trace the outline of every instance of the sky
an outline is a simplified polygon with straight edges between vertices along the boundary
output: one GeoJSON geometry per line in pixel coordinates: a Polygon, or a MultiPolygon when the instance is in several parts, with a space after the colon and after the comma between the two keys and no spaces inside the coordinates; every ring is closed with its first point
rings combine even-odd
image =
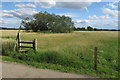
{"type": "Polygon", "coordinates": [[[26,17],[31,17],[32,19],[32,15],[33,15],[41,11],[43,12],[46,11],[49,13],[54,14],[52,13],[59,15],[63,15],[71,17],[73,22],[75,23],[75,27],[84,27],[91,26],[95,28],[104,29],[118,29],[118,3],[117,1],[105,2],[101,2],[100,0],[95,2],[94,1],[92,2],[60,2],[53,0],[48,0],[45,2],[36,1],[34,2],[27,2],[29,1],[23,2],[8,2],[10,1],[2,2],[2,4],[0,6],[1,10],[0,11],[0,21],[1,27],[7,27],[18,28],[20,26],[21,20],[22,20],[26,17]]]}

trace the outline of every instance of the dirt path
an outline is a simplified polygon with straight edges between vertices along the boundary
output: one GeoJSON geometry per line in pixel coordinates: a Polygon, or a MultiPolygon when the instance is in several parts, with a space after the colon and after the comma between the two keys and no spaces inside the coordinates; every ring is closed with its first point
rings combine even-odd
{"type": "Polygon", "coordinates": [[[89,76],[84,75],[74,74],[69,73],[65,73],[57,71],[45,69],[40,69],[25,65],[17,63],[12,62],[0,61],[0,65],[2,62],[2,77],[5,78],[94,78],[89,76]]]}

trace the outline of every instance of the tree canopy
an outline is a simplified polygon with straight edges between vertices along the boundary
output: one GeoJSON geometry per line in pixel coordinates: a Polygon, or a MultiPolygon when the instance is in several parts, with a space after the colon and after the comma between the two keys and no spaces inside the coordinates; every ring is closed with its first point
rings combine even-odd
{"type": "Polygon", "coordinates": [[[34,14],[32,19],[28,17],[26,17],[23,21],[22,19],[22,24],[24,27],[26,31],[31,30],[35,32],[42,31],[49,31],[57,33],[63,33],[72,32],[74,28],[74,23],[73,23],[71,18],[69,17],[67,17],[63,15],[63,16],[52,14],[50,14],[46,12],[40,12],[36,14],[34,14]]]}

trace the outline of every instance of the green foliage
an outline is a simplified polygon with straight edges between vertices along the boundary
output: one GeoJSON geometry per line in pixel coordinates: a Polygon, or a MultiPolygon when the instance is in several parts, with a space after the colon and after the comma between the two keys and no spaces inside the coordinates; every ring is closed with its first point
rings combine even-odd
{"type": "Polygon", "coordinates": [[[32,30],[35,32],[42,31],[48,31],[48,30],[55,33],[65,33],[73,31],[74,24],[71,19],[71,18],[65,16],[61,16],[53,14],[50,14],[46,12],[40,12],[38,13],[34,15],[33,14],[33,19],[28,18],[28,17],[23,20],[22,23],[22,24],[25,28],[26,31],[27,29],[27,31],[31,29],[32,30]]]}
{"type": "Polygon", "coordinates": [[[0,38],[5,39],[15,39],[17,37],[13,36],[3,36],[0,38]]]}
{"type": "Polygon", "coordinates": [[[93,31],[94,29],[90,26],[88,26],[87,29],[89,31],[93,31]]]}
{"type": "Polygon", "coordinates": [[[86,28],[85,27],[79,28],[81,27],[75,28],[74,26],[74,30],[77,31],[86,31],[86,28]]]}
{"type": "MultiPolygon", "coordinates": [[[[31,62],[29,64],[37,67],[41,67],[41,65],[37,64],[35,64],[35,62],[44,64],[44,68],[51,68],[51,67],[45,66],[45,65],[50,64],[55,64],[56,66],[53,68],[53,66],[52,69],[57,69],[59,68],[55,68],[58,66],[56,65],[60,65],[64,67],[65,67],[66,70],[62,69],[62,67],[59,69],[61,70],[66,72],[73,71],[81,73],[89,74],[93,74],[96,73],[93,67],[93,57],[91,57],[87,54],[80,53],[79,55],[75,56],[69,55],[65,53],[53,51],[47,50],[49,51],[39,51],[35,53],[33,52],[25,53],[9,52],[9,56],[14,57],[12,58],[17,59],[27,62],[27,61],[31,62]]],[[[110,58],[102,54],[100,55],[99,53],[98,58],[98,66],[97,75],[103,77],[103,76],[106,77],[117,77],[118,72],[116,72],[120,69],[119,68],[117,64],[113,62],[114,60],[112,62],[109,60],[106,59],[110,58]],[[105,62],[104,60],[105,58],[105,62]]]]}
{"type": "Polygon", "coordinates": [[[9,52],[14,51],[15,43],[13,40],[7,39],[9,40],[4,40],[2,43],[2,55],[7,56],[9,56],[9,52]]]}
{"type": "MultiPolygon", "coordinates": [[[[63,66],[58,64],[46,63],[48,64],[35,62],[29,61],[25,61],[13,58],[6,56],[0,56],[0,59],[13,62],[16,62],[29,65],[39,68],[47,69],[45,68],[49,69],[58,70],[64,72],[74,72],[78,73],[87,74],[89,75],[93,73],[89,72],[91,73],[85,73],[85,71],[81,72],[82,70],[79,71],[78,69],[70,67],[63,66]]],[[[93,74],[94,76],[97,74],[93,74]]]]}
{"type": "Polygon", "coordinates": [[[30,19],[31,18],[27,17],[23,20],[22,20],[21,24],[24,26],[26,31],[29,31],[31,28],[31,24],[33,23],[30,23],[30,19]]]}
{"type": "Polygon", "coordinates": [[[88,28],[82,27],[76,27],[78,28],[74,27],[72,28],[76,31],[118,31],[116,30],[103,29],[94,28],[90,26],[86,27],[88,28]]]}

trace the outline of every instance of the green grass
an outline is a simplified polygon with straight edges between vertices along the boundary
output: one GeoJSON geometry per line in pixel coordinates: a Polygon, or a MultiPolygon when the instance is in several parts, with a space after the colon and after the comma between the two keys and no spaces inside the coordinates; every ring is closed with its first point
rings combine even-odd
{"type": "MultiPolygon", "coordinates": [[[[57,33],[59,34],[53,33],[40,33],[28,32],[30,33],[22,32],[21,35],[21,39],[25,41],[31,41],[35,38],[37,38],[38,46],[38,50],[36,53],[32,52],[26,53],[18,53],[9,51],[8,54],[8,56],[12,57],[12,59],[20,60],[24,62],[23,63],[29,64],[36,67],[36,66],[42,68],[41,66],[43,66],[45,68],[53,69],[62,71],[67,72],[72,72],[76,73],[85,74],[102,77],[113,78],[119,77],[118,76],[118,72],[120,69],[118,66],[118,36],[117,31],[99,31],[95,32],[91,31],[80,31],[82,32],[66,33],[57,33]],[[98,47],[98,70],[96,71],[94,70],[93,65],[93,50],[95,46],[98,47]]],[[[14,37],[13,39],[15,39],[15,33],[17,31],[14,31],[14,34],[11,34],[11,31],[3,31],[4,34],[1,36],[4,38],[7,36],[14,37]]]]}
{"type": "Polygon", "coordinates": [[[2,39],[2,55],[8,56],[10,51],[14,51],[15,49],[15,40],[9,39],[2,39]]]}
{"type": "Polygon", "coordinates": [[[32,61],[27,61],[16,59],[11,57],[5,56],[0,56],[0,59],[7,61],[21,63],[27,65],[33,66],[37,68],[47,69],[46,68],[48,69],[59,70],[59,71],[68,73],[68,72],[72,73],[85,74],[89,75],[90,76],[99,76],[94,73],[86,72],[86,70],[82,70],[80,71],[75,68],[71,67],[66,67],[58,64],[46,63],[48,64],[44,63],[33,62],[35,61],[31,62],[32,61]],[[81,73],[81,71],[82,71],[82,72],[81,73]]]}

